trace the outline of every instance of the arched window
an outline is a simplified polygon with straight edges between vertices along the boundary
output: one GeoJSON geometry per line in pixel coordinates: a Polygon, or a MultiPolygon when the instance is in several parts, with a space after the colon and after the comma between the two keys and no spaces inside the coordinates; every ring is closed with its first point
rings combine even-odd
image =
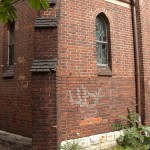
{"type": "Polygon", "coordinates": [[[100,66],[107,66],[109,62],[108,61],[108,25],[107,27],[105,16],[104,18],[102,14],[99,14],[96,18],[96,47],[97,61],[97,65],[100,66]]]}

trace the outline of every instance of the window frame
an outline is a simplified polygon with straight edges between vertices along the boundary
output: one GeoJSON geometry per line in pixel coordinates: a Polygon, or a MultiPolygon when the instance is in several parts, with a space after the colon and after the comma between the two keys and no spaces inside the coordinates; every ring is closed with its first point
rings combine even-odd
{"type": "Polygon", "coordinates": [[[108,35],[109,30],[108,32],[109,27],[107,22],[108,22],[106,17],[105,17],[103,13],[101,13],[97,15],[96,20],[96,29],[97,27],[97,19],[102,20],[105,26],[106,34],[106,41],[103,41],[97,40],[97,34],[96,37],[96,58],[97,64],[96,62],[97,66],[101,67],[100,66],[106,67],[104,66],[109,66],[109,37],[108,39],[109,33],[108,35]],[[105,44],[106,48],[106,64],[102,63],[98,63],[97,52],[97,43],[105,44]]]}
{"type": "MultiPolygon", "coordinates": [[[[111,41],[110,28],[110,24],[109,20],[105,14],[106,13],[102,12],[98,14],[95,19],[96,19],[95,22],[96,23],[95,26],[96,27],[95,32],[96,38],[95,42],[96,48],[95,46],[96,54],[96,63],[98,74],[98,76],[103,76],[112,77],[112,65],[111,48],[111,41]],[[98,42],[103,43],[107,44],[106,45],[104,48],[104,45],[101,49],[103,50],[106,46],[107,55],[104,54],[105,57],[106,55],[107,60],[107,64],[101,64],[97,62],[101,62],[97,59],[98,54],[100,55],[99,51],[98,51],[99,49],[97,48],[98,42]],[[104,26],[103,23],[101,25],[102,27],[105,26],[107,28],[103,31],[105,31],[105,34],[101,36],[100,32],[102,33],[100,27],[98,30],[97,26],[97,22],[98,24],[97,20],[99,16],[104,22],[104,26]],[[100,31],[99,33],[96,32],[100,31]]],[[[103,62],[105,62],[105,58],[104,61],[102,59],[102,63],[103,62]]]]}
{"type": "Polygon", "coordinates": [[[10,66],[14,65],[14,46],[15,40],[14,42],[15,39],[15,22],[14,21],[9,23],[8,34],[8,57],[7,62],[8,66],[10,66]],[[13,42],[11,43],[10,41],[12,40],[13,42]],[[12,32],[11,29],[11,25],[12,27],[12,32]],[[13,39],[13,40],[11,39],[12,37],[13,39]],[[12,53],[12,57],[11,54],[11,53],[12,53]],[[11,51],[13,52],[9,52],[11,51]]]}

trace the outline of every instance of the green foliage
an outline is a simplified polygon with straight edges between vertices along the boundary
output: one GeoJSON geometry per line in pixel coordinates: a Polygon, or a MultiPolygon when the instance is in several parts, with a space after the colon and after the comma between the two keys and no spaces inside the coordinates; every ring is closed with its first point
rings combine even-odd
{"type": "Polygon", "coordinates": [[[135,149],[136,148],[141,147],[143,145],[144,139],[144,135],[142,135],[138,129],[139,128],[131,127],[133,128],[126,129],[124,132],[124,136],[119,137],[117,140],[118,145],[125,147],[127,147],[127,146],[135,149]]]}
{"type": "MultiPolygon", "coordinates": [[[[111,149],[112,150],[134,150],[132,148],[127,146],[125,147],[123,147],[118,145],[111,149]]],[[[136,150],[147,150],[145,146],[140,147],[136,148],[136,150]]]]}
{"type": "Polygon", "coordinates": [[[123,129],[124,135],[121,135],[117,140],[118,146],[113,149],[116,150],[123,150],[121,149],[128,150],[146,150],[150,149],[150,129],[149,131],[148,127],[140,125],[139,127],[138,123],[139,125],[139,115],[128,110],[129,114],[128,113],[128,118],[123,118],[128,121],[129,125],[127,126],[121,124],[117,124],[113,125],[113,128],[118,130],[123,129]]]}
{"type": "Polygon", "coordinates": [[[116,130],[126,129],[130,127],[136,127],[139,123],[139,118],[140,118],[139,114],[131,112],[128,108],[128,114],[127,118],[122,116],[119,117],[127,121],[128,124],[126,125],[119,123],[113,124],[112,127],[115,131],[116,130]]]}
{"type": "Polygon", "coordinates": [[[128,108],[128,115],[127,119],[130,124],[130,127],[135,127],[140,124],[139,119],[140,118],[139,114],[131,112],[128,108]]]}
{"type": "Polygon", "coordinates": [[[31,7],[32,8],[33,8],[37,10],[39,10],[42,6],[42,8],[47,9],[49,5],[49,4],[48,0],[28,0],[28,2],[31,7]]]}
{"type": "MultiPolygon", "coordinates": [[[[12,0],[0,0],[0,19],[3,23],[7,23],[8,21],[12,21],[11,22],[15,19],[16,19],[17,16],[16,13],[17,10],[15,8],[13,4],[16,1],[12,0]]],[[[42,7],[42,8],[47,9],[49,7],[49,3],[48,0],[27,0],[28,3],[30,7],[35,9],[38,10],[42,7]]]]}
{"type": "Polygon", "coordinates": [[[58,147],[58,150],[83,150],[83,148],[79,145],[78,141],[73,141],[73,143],[69,142],[67,142],[67,143],[63,145],[58,147]]]}
{"type": "Polygon", "coordinates": [[[128,126],[121,124],[117,123],[112,125],[113,130],[117,130],[118,131],[122,129],[126,129],[127,127],[128,126]]]}
{"type": "Polygon", "coordinates": [[[0,3],[0,20],[4,23],[6,23],[8,20],[13,21],[16,17],[16,10],[12,4],[12,0],[2,0],[4,1],[1,0],[0,3]]]}

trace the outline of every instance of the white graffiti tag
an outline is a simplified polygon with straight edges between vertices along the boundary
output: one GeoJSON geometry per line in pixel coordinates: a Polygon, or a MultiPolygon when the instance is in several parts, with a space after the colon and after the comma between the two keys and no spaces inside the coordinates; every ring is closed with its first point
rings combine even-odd
{"type": "Polygon", "coordinates": [[[69,100],[72,106],[73,105],[80,105],[80,107],[88,107],[90,102],[90,100],[92,104],[96,104],[100,102],[99,101],[101,96],[101,88],[100,88],[94,92],[91,92],[87,90],[84,86],[83,84],[82,86],[78,88],[75,90],[75,94],[73,96],[72,92],[73,93],[70,89],[68,92],[69,96],[69,100]]]}

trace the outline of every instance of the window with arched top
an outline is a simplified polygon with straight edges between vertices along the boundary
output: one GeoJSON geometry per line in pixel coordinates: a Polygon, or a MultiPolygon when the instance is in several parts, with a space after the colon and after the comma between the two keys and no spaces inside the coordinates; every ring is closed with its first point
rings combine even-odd
{"type": "Polygon", "coordinates": [[[105,18],[106,17],[102,17],[104,16],[100,14],[96,17],[96,47],[97,61],[97,65],[100,66],[107,66],[109,63],[108,58],[109,60],[108,55],[108,43],[109,45],[108,40],[108,26],[106,22],[107,22],[105,18]]]}

